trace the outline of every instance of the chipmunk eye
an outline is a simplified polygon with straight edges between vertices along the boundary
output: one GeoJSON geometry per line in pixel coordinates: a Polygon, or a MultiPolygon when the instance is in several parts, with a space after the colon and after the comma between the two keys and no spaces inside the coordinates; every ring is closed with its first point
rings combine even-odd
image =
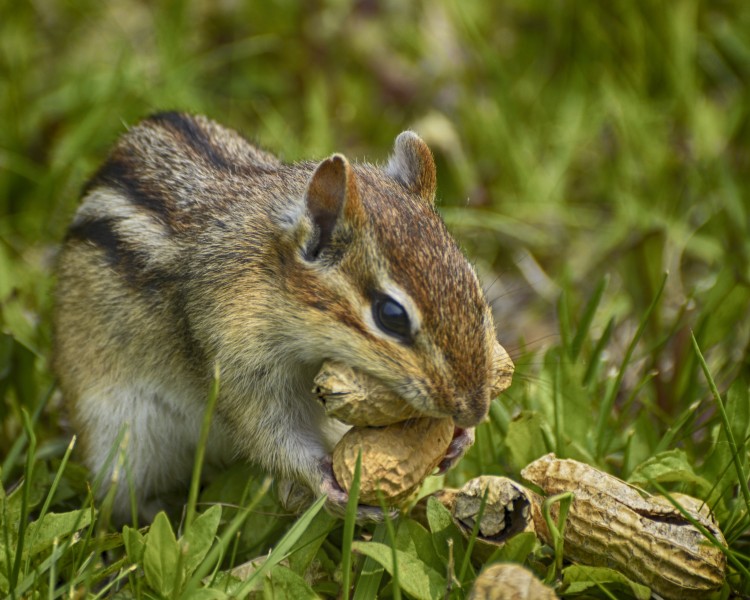
{"type": "Polygon", "coordinates": [[[411,325],[409,317],[403,306],[388,296],[380,295],[373,300],[373,315],[376,325],[385,332],[403,341],[409,341],[411,338],[411,325]]]}

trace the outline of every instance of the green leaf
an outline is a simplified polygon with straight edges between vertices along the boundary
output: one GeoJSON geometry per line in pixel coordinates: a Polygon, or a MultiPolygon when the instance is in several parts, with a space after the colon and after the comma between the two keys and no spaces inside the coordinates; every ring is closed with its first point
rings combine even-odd
{"type": "MultiPolygon", "coordinates": [[[[445,578],[422,561],[403,551],[395,550],[396,558],[398,562],[399,584],[405,592],[418,599],[430,600],[434,598],[440,598],[445,594],[446,582],[445,578]]],[[[377,561],[392,575],[393,571],[393,550],[385,544],[374,542],[353,542],[353,549],[377,561]]]]}
{"type": "Polygon", "coordinates": [[[145,536],[141,534],[138,530],[124,525],[122,535],[123,541],[129,560],[134,564],[141,564],[143,560],[146,544],[145,536]]]}
{"type": "Polygon", "coordinates": [[[154,520],[146,537],[143,565],[146,578],[149,586],[164,596],[169,597],[173,594],[177,577],[177,571],[180,558],[180,549],[169,521],[165,513],[161,511],[154,520]]]}
{"type": "Polygon", "coordinates": [[[649,458],[635,468],[627,481],[635,485],[646,485],[651,481],[662,483],[674,482],[681,483],[691,483],[697,486],[701,494],[707,494],[713,485],[700,476],[696,475],[685,452],[680,449],[674,449],[657,454],[649,458]]]}
{"type": "Polygon", "coordinates": [[[232,597],[223,591],[213,588],[202,588],[194,591],[184,596],[182,596],[183,600],[222,600],[232,597]]]}
{"type": "Polygon", "coordinates": [[[31,557],[52,545],[55,538],[61,539],[70,536],[75,532],[89,526],[92,515],[90,509],[82,509],[65,513],[48,513],[41,520],[30,523],[26,531],[27,540],[33,544],[27,551],[31,557]]]}
{"type": "Polygon", "coordinates": [[[185,555],[184,566],[188,578],[204,559],[214,542],[221,518],[221,506],[215,504],[204,513],[195,518],[180,540],[180,545],[185,555]]]}
{"type": "Polygon", "coordinates": [[[579,565],[572,565],[562,570],[562,589],[565,596],[579,594],[604,587],[612,592],[629,592],[638,600],[649,600],[651,593],[649,588],[632,581],[617,571],[603,567],[595,567],[579,565]]]}
{"type": "Polygon", "coordinates": [[[433,536],[419,523],[411,519],[403,519],[398,530],[396,537],[396,548],[413,556],[423,561],[429,566],[439,572],[443,570],[445,564],[437,552],[433,544],[433,536]]]}
{"type": "MultiPolygon", "coordinates": [[[[354,600],[369,600],[376,597],[382,578],[384,571],[383,567],[376,561],[370,557],[366,557],[361,569],[356,585],[354,596],[354,600]]],[[[375,528],[372,538],[372,542],[384,542],[387,538],[387,530],[384,523],[380,523],[375,528]]]]}
{"type": "Polygon", "coordinates": [[[522,411],[517,417],[510,422],[505,440],[506,449],[514,465],[519,469],[550,451],[546,445],[542,431],[547,425],[541,414],[531,411],[522,411]]]}
{"type": "Polygon", "coordinates": [[[525,532],[514,536],[506,542],[492,554],[487,563],[500,562],[509,562],[523,564],[527,559],[539,542],[534,532],[525,532]]]}
{"type": "Polygon", "coordinates": [[[449,540],[451,541],[453,549],[453,564],[462,564],[465,552],[464,539],[463,535],[454,524],[450,513],[447,508],[443,505],[434,497],[429,497],[427,507],[427,515],[428,521],[432,535],[432,540],[435,551],[441,560],[441,564],[448,564],[449,560],[449,540]]]}
{"type": "Polygon", "coordinates": [[[264,583],[264,598],[275,600],[315,600],[320,598],[303,578],[289,569],[280,565],[276,565],[266,576],[264,583]]]}

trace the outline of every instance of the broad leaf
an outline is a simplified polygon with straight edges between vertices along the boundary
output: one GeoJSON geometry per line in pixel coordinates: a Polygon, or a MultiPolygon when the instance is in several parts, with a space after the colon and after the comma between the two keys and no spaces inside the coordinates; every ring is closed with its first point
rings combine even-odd
{"type": "Polygon", "coordinates": [[[214,505],[195,519],[180,540],[180,545],[184,554],[184,567],[188,578],[203,560],[213,544],[221,518],[222,508],[218,505],[214,505]]]}
{"type": "Polygon", "coordinates": [[[409,554],[423,561],[429,566],[439,572],[443,571],[445,563],[438,554],[433,544],[433,536],[421,525],[417,522],[411,519],[403,519],[401,523],[396,536],[396,548],[409,554]]]}
{"type": "Polygon", "coordinates": [[[635,485],[645,486],[651,481],[663,483],[675,482],[680,483],[691,483],[697,486],[701,494],[707,494],[713,485],[701,477],[696,475],[684,451],[680,449],[674,449],[657,454],[649,458],[636,467],[629,478],[629,482],[635,485]]]}
{"type": "MultiPolygon", "coordinates": [[[[405,552],[396,550],[396,559],[398,563],[398,573],[400,586],[405,592],[418,599],[428,600],[443,597],[446,589],[446,581],[444,577],[422,561],[405,552]]],[[[374,559],[384,567],[393,576],[393,550],[387,545],[375,542],[353,542],[354,550],[374,559]]]]}
{"type": "Polygon", "coordinates": [[[92,515],[90,509],[82,509],[65,513],[48,513],[41,520],[30,523],[26,531],[26,541],[32,545],[25,550],[31,557],[52,545],[55,538],[61,539],[68,537],[74,533],[90,525],[92,515]]]}
{"type": "Polygon", "coordinates": [[[134,564],[141,564],[143,560],[146,546],[145,536],[136,529],[124,525],[122,536],[123,541],[129,560],[134,564]]]}
{"type": "Polygon", "coordinates": [[[164,512],[160,512],[154,520],[146,537],[146,543],[143,566],[147,582],[155,590],[165,597],[172,597],[176,581],[181,582],[181,576],[177,576],[177,571],[180,553],[180,549],[168,519],[164,512]]]}
{"type": "Polygon", "coordinates": [[[612,592],[623,591],[629,592],[638,600],[649,600],[651,593],[649,588],[632,581],[617,571],[608,568],[577,565],[571,565],[563,570],[562,574],[563,586],[563,591],[566,596],[583,593],[588,590],[598,589],[601,585],[612,592]]]}
{"type": "Polygon", "coordinates": [[[276,565],[266,576],[264,583],[264,597],[276,600],[317,600],[319,597],[304,579],[289,569],[280,565],[276,565]]]}

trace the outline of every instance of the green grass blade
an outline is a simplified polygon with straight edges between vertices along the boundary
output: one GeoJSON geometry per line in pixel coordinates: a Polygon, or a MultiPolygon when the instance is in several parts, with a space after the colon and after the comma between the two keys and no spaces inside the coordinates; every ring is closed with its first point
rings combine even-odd
{"type": "Polygon", "coordinates": [[[706,378],[715,401],[721,418],[723,429],[730,447],[732,458],[738,478],[738,485],[743,497],[747,513],[750,514],[750,489],[748,486],[748,478],[739,455],[739,451],[732,431],[723,401],[694,335],[691,331],[692,343],[704,374],[706,378]]]}
{"type": "MultiPolygon", "coordinates": [[[[376,597],[381,583],[383,574],[385,570],[383,566],[372,558],[368,556],[364,562],[361,569],[359,578],[357,582],[353,600],[369,600],[376,597]]],[[[375,528],[372,539],[373,542],[384,543],[388,535],[386,527],[384,523],[380,523],[375,528]]]]}
{"type": "Polygon", "coordinates": [[[575,361],[580,354],[584,342],[589,332],[593,319],[601,301],[604,292],[608,284],[609,278],[606,274],[600,281],[591,297],[586,305],[579,325],[570,347],[570,358],[575,361]]]}
{"type": "Polygon", "coordinates": [[[189,528],[195,517],[196,507],[205,452],[216,403],[218,398],[220,387],[220,371],[218,363],[214,369],[214,375],[201,427],[198,443],[195,454],[194,464],[190,486],[185,519],[185,529],[189,528]]]}
{"type": "Polygon", "coordinates": [[[321,496],[311,505],[289,530],[274,548],[263,563],[243,584],[236,593],[238,597],[243,597],[252,590],[257,581],[261,580],[262,576],[287,556],[292,549],[294,545],[307,528],[312,520],[323,507],[326,500],[326,496],[321,496]]]}
{"type": "Polygon", "coordinates": [[[643,316],[636,332],[628,346],[614,384],[609,390],[602,403],[600,409],[596,432],[596,455],[599,459],[605,454],[609,443],[612,437],[608,426],[608,422],[616,396],[620,389],[627,368],[637,345],[648,323],[653,312],[661,298],[669,275],[665,273],[658,289],[652,301],[643,316]]]}
{"type": "Polygon", "coordinates": [[[342,559],[341,563],[342,573],[342,596],[344,600],[348,600],[350,593],[352,555],[351,551],[357,514],[360,487],[362,452],[360,448],[357,458],[351,485],[349,491],[349,497],[347,505],[343,531],[342,546],[342,559]]]}
{"type": "Polygon", "coordinates": [[[242,526],[247,518],[255,508],[260,501],[267,493],[271,485],[271,478],[266,478],[251,500],[249,504],[238,513],[224,530],[221,535],[218,543],[213,546],[204,559],[200,566],[196,569],[188,583],[184,586],[183,595],[187,596],[193,591],[197,589],[202,579],[210,573],[223,555],[233,540],[235,535],[242,526]]]}
{"type": "Polygon", "coordinates": [[[24,429],[28,438],[28,445],[26,465],[25,470],[20,518],[18,528],[18,539],[15,557],[9,579],[9,588],[11,592],[11,597],[15,598],[15,590],[19,577],[25,540],[25,536],[28,517],[30,486],[31,488],[37,440],[33,429],[33,425],[29,416],[25,409],[22,409],[22,416],[24,429]]]}

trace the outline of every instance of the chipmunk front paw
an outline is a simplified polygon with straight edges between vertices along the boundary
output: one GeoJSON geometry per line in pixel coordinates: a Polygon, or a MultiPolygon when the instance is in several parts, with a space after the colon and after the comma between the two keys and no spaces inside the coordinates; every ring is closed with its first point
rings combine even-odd
{"type": "MultiPolygon", "coordinates": [[[[332,460],[329,455],[322,459],[320,464],[323,477],[323,481],[321,485],[321,493],[327,497],[326,508],[331,514],[339,518],[344,518],[349,500],[349,493],[344,490],[337,482],[333,473],[332,460]]],[[[358,523],[371,522],[379,523],[385,521],[385,514],[381,508],[376,506],[358,505],[356,519],[358,523]]],[[[398,509],[389,509],[388,516],[392,519],[397,518],[399,513],[398,509]]]]}

